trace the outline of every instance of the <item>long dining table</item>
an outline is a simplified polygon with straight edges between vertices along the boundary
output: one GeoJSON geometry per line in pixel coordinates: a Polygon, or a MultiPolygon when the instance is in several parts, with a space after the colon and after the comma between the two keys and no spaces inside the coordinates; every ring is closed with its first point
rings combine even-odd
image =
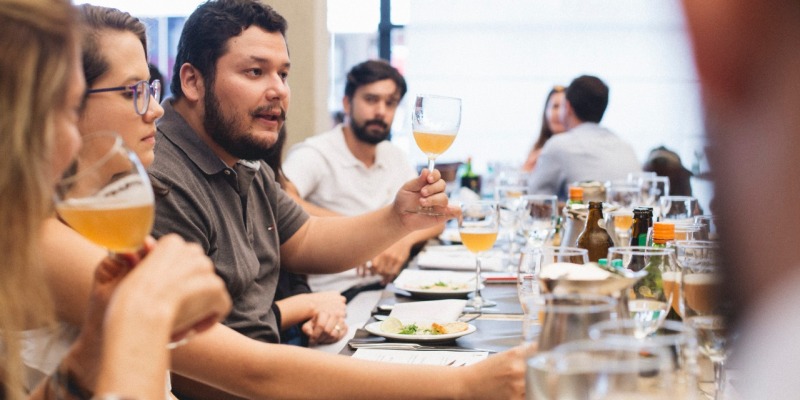
{"type": "MultiPolygon", "coordinates": [[[[497,303],[491,307],[483,307],[481,311],[476,312],[467,306],[459,320],[466,321],[475,326],[476,330],[471,334],[460,337],[451,342],[430,344],[434,347],[450,348],[454,346],[466,349],[481,349],[493,352],[499,352],[518,345],[522,342],[522,333],[523,311],[518,299],[516,284],[514,280],[507,279],[500,281],[488,280],[484,282],[484,287],[481,291],[482,296],[497,303]]],[[[409,293],[389,284],[380,294],[377,302],[370,311],[370,316],[364,325],[378,321],[381,315],[388,315],[394,304],[419,301],[425,301],[425,299],[416,298],[409,293]]],[[[381,342],[392,343],[391,339],[382,340],[366,331],[362,326],[351,326],[357,331],[349,341],[362,342],[366,339],[372,342],[381,342]]],[[[339,353],[343,355],[353,355],[356,351],[346,344],[339,353]]],[[[418,269],[416,259],[412,259],[407,268],[418,269]]]]}

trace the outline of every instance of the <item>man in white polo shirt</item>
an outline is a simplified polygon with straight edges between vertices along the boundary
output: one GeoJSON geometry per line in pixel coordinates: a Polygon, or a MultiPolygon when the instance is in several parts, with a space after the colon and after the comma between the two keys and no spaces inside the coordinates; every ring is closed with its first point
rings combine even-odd
{"type": "MultiPolygon", "coordinates": [[[[296,187],[300,197],[323,210],[307,209],[311,214],[328,215],[355,215],[374,210],[391,203],[399,187],[417,175],[405,153],[389,142],[391,125],[397,108],[407,89],[405,80],[396,69],[384,61],[370,60],[354,66],[348,74],[343,101],[345,121],[331,130],[307,139],[291,148],[283,165],[286,176],[296,187]]],[[[412,233],[373,259],[354,269],[331,275],[317,275],[308,277],[313,291],[336,290],[341,292],[349,299],[362,290],[379,289],[396,276],[409,257],[414,246],[438,235],[444,229],[443,225],[412,233]]]]}

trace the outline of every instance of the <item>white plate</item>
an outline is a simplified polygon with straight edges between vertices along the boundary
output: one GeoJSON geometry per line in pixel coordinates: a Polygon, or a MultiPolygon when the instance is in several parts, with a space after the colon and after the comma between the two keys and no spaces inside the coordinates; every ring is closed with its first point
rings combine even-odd
{"type": "MultiPolygon", "coordinates": [[[[434,289],[425,289],[418,287],[426,285],[414,285],[410,283],[405,284],[401,283],[399,284],[395,283],[395,287],[401,290],[409,292],[412,296],[420,298],[431,299],[463,298],[464,298],[469,294],[474,292],[474,281],[468,284],[463,288],[442,290],[434,289]]],[[[485,285],[481,284],[481,289],[483,289],[485,285]]],[[[436,282],[430,282],[431,285],[436,282]]]]}
{"type": "MultiPolygon", "coordinates": [[[[476,326],[467,323],[468,327],[465,331],[449,334],[431,335],[414,335],[387,333],[382,331],[380,327],[382,322],[379,321],[368,324],[364,327],[371,334],[399,341],[420,342],[442,342],[451,341],[455,339],[472,333],[476,331],[476,326]]],[[[417,323],[424,323],[428,324],[431,322],[424,322],[420,321],[417,323]]]]}

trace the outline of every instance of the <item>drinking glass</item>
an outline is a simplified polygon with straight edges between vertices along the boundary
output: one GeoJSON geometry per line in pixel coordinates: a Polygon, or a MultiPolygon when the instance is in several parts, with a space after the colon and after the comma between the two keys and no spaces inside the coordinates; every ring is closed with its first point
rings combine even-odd
{"type": "Polygon", "coordinates": [[[662,196],[659,200],[660,211],[662,220],[675,220],[689,222],[693,222],[693,218],[699,210],[698,205],[698,201],[696,198],[689,196],[662,196]]]}
{"type": "Polygon", "coordinates": [[[638,184],[630,183],[627,181],[609,181],[605,183],[606,203],[616,206],[621,209],[632,210],[633,207],[638,204],[640,197],[640,190],[638,184]]]}
{"type": "MultiPolygon", "coordinates": [[[[546,351],[564,343],[589,338],[589,327],[598,322],[616,318],[617,301],[610,296],[585,293],[546,293],[534,298],[530,297],[526,299],[526,306],[529,311],[524,317],[527,321],[538,320],[541,328],[537,338],[539,351],[546,351]]],[[[523,331],[525,342],[534,340],[533,336],[523,331]]],[[[531,322],[522,325],[533,326],[531,322]]]]}
{"type": "Polygon", "coordinates": [[[529,299],[538,297],[540,293],[540,289],[538,277],[544,267],[557,263],[570,263],[582,265],[588,263],[588,250],[574,247],[553,247],[547,246],[538,248],[528,248],[522,253],[517,273],[517,289],[518,295],[524,314],[528,315],[530,311],[528,308],[529,299]]]}
{"type": "Polygon", "coordinates": [[[717,231],[717,217],[712,215],[699,215],[694,217],[694,222],[701,227],[700,234],[696,239],[703,240],[716,240],[718,236],[717,231]]]}
{"type": "Polygon", "coordinates": [[[648,336],[657,330],[666,317],[673,299],[679,296],[676,286],[665,286],[664,275],[677,271],[674,260],[674,249],[670,248],[645,247],[640,246],[610,247],[608,255],[608,264],[612,265],[613,260],[622,260],[622,268],[634,271],[646,270],[647,275],[633,285],[632,289],[627,292],[628,309],[630,313],[629,317],[637,322],[637,329],[635,336],[641,338],[648,336]]]}
{"type": "Polygon", "coordinates": [[[633,212],[629,209],[623,209],[606,213],[606,227],[613,226],[614,241],[617,246],[626,246],[630,245],[630,239],[633,222],[633,212]]]}
{"type": "Polygon", "coordinates": [[[558,217],[559,213],[557,196],[553,195],[541,195],[535,194],[523,196],[522,212],[520,216],[519,229],[526,241],[527,247],[540,247],[550,240],[555,232],[558,221],[558,217]]]}
{"type": "Polygon", "coordinates": [[[598,340],[582,340],[563,344],[549,351],[541,352],[528,359],[526,373],[526,399],[547,400],[609,400],[613,399],[664,400],[674,399],[674,367],[668,352],[661,348],[644,348],[636,342],[623,343],[618,341],[598,340]]]}
{"type": "Polygon", "coordinates": [[[641,179],[644,178],[657,177],[657,174],[655,172],[641,171],[636,171],[634,172],[629,172],[626,177],[627,182],[638,185],[641,179]]]}
{"type": "Polygon", "coordinates": [[[481,308],[495,306],[495,302],[482,298],[480,291],[481,279],[481,253],[491,249],[495,242],[498,234],[500,217],[498,204],[494,201],[475,201],[462,204],[461,208],[462,214],[458,221],[459,232],[462,242],[467,249],[475,254],[476,264],[476,271],[475,290],[472,298],[466,305],[473,308],[476,312],[480,312],[481,308]]]}
{"type": "MultiPolygon", "coordinates": [[[[640,205],[657,208],[659,204],[659,199],[663,196],[669,195],[670,191],[670,182],[668,177],[664,176],[641,176],[638,183],[640,190],[640,205]]],[[[657,210],[654,210],[654,215],[659,215],[657,210]]]]}
{"type": "Polygon", "coordinates": [[[724,303],[720,300],[721,270],[719,265],[720,255],[719,243],[712,241],[676,241],[677,260],[682,270],[682,300],[681,305],[685,323],[697,330],[700,344],[700,351],[711,360],[714,366],[715,386],[715,399],[721,398],[724,391],[725,376],[724,365],[727,355],[727,341],[728,337],[724,309],[724,303]]]}
{"type": "Polygon", "coordinates": [[[151,185],[147,174],[134,152],[125,147],[120,136],[110,132],[101,132],[85,136],[75,161],[71,168],[64,174],[56,186],[55,197],[55,207],[60,218],[76,231],[91,241],[106,248],[112,253],[135,252],[143,246],[145,238],[151,231],[154,218],[154,197],[151,185]]]}
{"type": "MultiPolygon", "coordinates": [[[[418,147],[425,153],[428,159],[428,170],[432,173],[434,169],[435,159],[450,147],[454,141],[459,130],[461,117],[461,99],[457,98],[425,94],[416,96],[414,111],[412,115],[412,125],[413,135],[418,147]]],[[[408,212],[430,215],[442,215],[441,213],[434,211],[432,207],[420,207],[415,210],[409,210],[408,212]]]]}
{"type": "Polygon", "coordinates": [[[500,185],[495,188],[494,199],[498,202],[500,215],[500,224],[501,234],[505,237],[504,241],[508,244],[507,265],[507,269],[512,272],[518,263],[518,258],[517,233],[519,222],[519,218],[524,201],[522,197],[528,193],[528,187],[516,185],[500,185]]]}
{"type": "Polygon", "coordinates": [[[661,327],[652,335],[641,338],[635,338],[638,322],[630,319],[619,319],[600,322],[591,326],[589,330],[589,337],[594,340],[605,340],[626,343],[635,343],[645,348],[662,348],[668,353],[676,371],[675,393],[679,399],[691,399],[696,397],[699,368],[697,361],[698,349],[697,333],[693,328],[681,322],[668,320],[663,322],[661,327]]]}

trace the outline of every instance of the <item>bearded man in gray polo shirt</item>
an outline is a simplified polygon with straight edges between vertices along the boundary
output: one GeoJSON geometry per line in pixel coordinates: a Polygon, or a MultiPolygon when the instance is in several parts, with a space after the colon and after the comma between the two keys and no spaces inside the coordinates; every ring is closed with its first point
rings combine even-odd
{"type": "Polygon", "coordinates": [[[177,232],[187,240],[199,243],[214,262],[218,273],[225,281],[235,305],[224,324],[254,339],[271,342],[279,341],[279,316],[272,307],[279,267],[298,273],[330,273],[342,271],[370,258],[414,230],[430,227],[457,213],[456,207],[449,207],[439,172],[425,173],[401,187],[394,203],[369,214],[339,219],[310,217],[276,185],[271,169],[261,162],[247,161],[260,159],[276,141],[288,109],[290,92],[287,82],[290,66],[283,18],[274,13],[273,20],[257,21],[239,33],[223,32],[212,27],[200,39],[186,40],[187,32],[183,33],[171,89],[175,96],[164,101],[165,114],[159,122],[154,162],[149,173],[170,192],[159,198],[154,235],[177,232]],[[420,206],[433,205],[443,210],[447,216],[433,217],[403,212],[420,206]]]}

